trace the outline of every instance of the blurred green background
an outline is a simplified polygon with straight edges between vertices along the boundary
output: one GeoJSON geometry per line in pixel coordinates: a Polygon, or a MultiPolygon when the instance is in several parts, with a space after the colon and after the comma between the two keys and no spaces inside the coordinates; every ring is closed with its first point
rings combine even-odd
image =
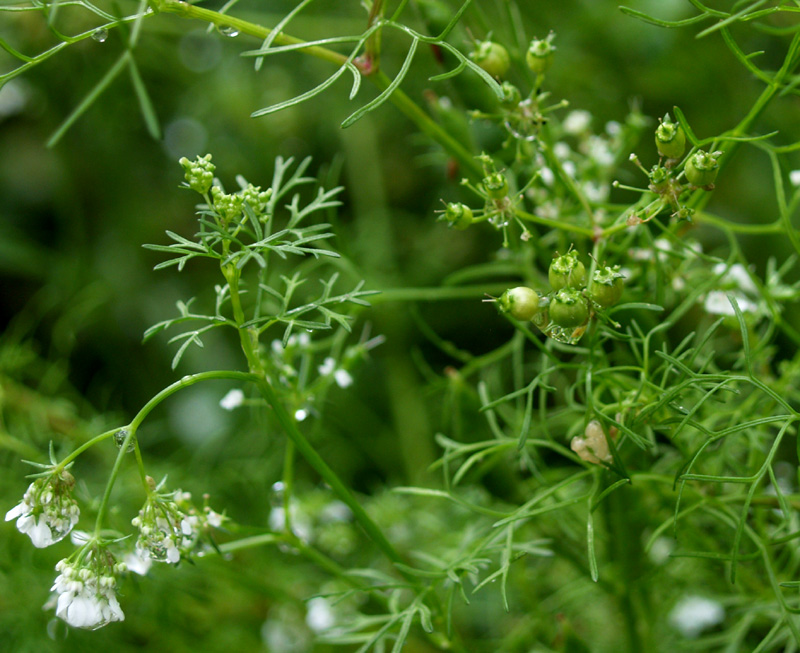
{"type": "MultiPolygon", "coordinates": [[[[389,103],[345,131],[338,124],[375,91],[366,82],[357,101],[348,101],[345,81],[308,103],[263,118],[249,119],[250,112],[303,92],[325,78],[330,65],[295,54],[271,57],[258,74],[240,53],[259,44],[247,37],[227,38],[177,16],[163,15],[147,20],[135,56],[162,124],[163,139],[149,138],[128,77],[120,76],[52,150],[44,142],[120,56],[124,43],[118,30],[101,43],[89,38],[11,82],[0,91],[0,390],[3,511],[20,501],[30,469],[20,459],[42,460],[50,439],[62,453],[101,431],[126,422],[152,395],[183,374],[215,368],[244,368],[236,341],[210,338],[203,350],[191,348],[176,371],[169,369],[173,352],[162,335],[142,345],[142,334],[149,325],[173,315],[175,301],[199,295],[219,280],[213,265],[191,264],[185,272],[151,270],[161,258],[140,245],[165,242],[165,229],[188,235],[194,232],[193,195],[178,188],[183,176],[177,158],[212,152],[219,176],[231,188],[238,173],[257,185],[269,186],[275,156],[313,157],[312,169],[347,187],[337,219],[339,250],[351,257],[370,288],[437,286],[449,273],[494,258],[499,242],[476,230],[453,232],[434,220],[442,198],[458,197],[461,190],[446,157],[389,103]]],[[[152,572],[148,578],[126,583],[122,600],[127,619],[95,633],[69,632],[43,610],[56,561],[70,550],[67,543],[39,552],[8,522],[0,539],[0,628],[9,651],[84,651],[90,649],[181,651],[267,650],[269,618],[304,629],[302,598],[318,591],[326,576],[274,550],[250,550],[229,563],[216,559],[152,572]]],[[[558,52],[546,84],[554,99],[567,98],[571,108],[590,110],[597,131],[609,120],[622,121],[634,104],[653,119],[679,105],[700,138],[734,127],[763,88],[731,55],[718,34],[696,40],[697,27],[664,30],[623,15],[615,2],[600,0],[517,2],[526,39],[556,31],[558,52]]],[[[417,356],[438,373],[450,362],[420,333],[419,319],[456,346],[480,354],[508,339],[511,327],[479,302],[472,300],[416,306],[378,302],[355,326],[388,336],[347,392],[336,389],[329,395],[325,423],[312,432],[328,462],[360,492],[378,492],[388,484],[431,482],[423,470],[437,454],[432,440],[443,413],[425,391],[417,356]]],[[[229,386],[219,383],[187,390],[156,410],[139,435],[153,477],[170,473],[170,486],[213,495],[210,503],[250,527],[265,525],[271,485],[281,477],[282,437],[272,432],[266,439],[246,416],[222,411],[217,404],[229,386]]],[[[776,208],[766,156],[746,147],[732,164],[708,208],[731,221],[772,222],[776,208]]],[[[320,0],[287,31],[306,40],[362,31],[367,14],[356,0],[320,0]]],[[[516,63],[522,61],[501,1],[476,0],[451,41],[467,52],[470,35],[508,43],[516,63]]],[[[441,71],[430,49],[421,49],[403,89],[422,106],[428,88],[469,109],[459,91],[476,92],[475,78],[435,84],[426,80],[441,71]]],[[[30,55],[52,42],[40,13],[0,13],[0,36],[30,55]]],[[[756,60],[765,70],[780,65],[787,41],[781,36],[735,28],[744,51],[765,51],[756,60]]],[[[784,131],[787,143],[797,138],[798,99],[790,96],[770,107],[754,132],[784,131]]],[[[99,492],[115,451],[92,452],[75,467],[89,497],[99,492]]],[[[268,26],[276,24],[295,2],[242,0],[232,12],[268,26]]],[[[672,20],[692,16],[695,10],[684,0],[629,0],[628,6],[672,20]]],[[[786,240],[743,240],[749,258],[761,271],[770,255],[782,261],[790,252],[786,240]]],[[[383,66],[391,73],[401,65],[407,42],[394,32],[384,37],[383,66]]],[[[137,509],[135,479],[124,479],[119,496],[131,486],[130,509],[137,509]]],[[[724,244],[711,232],[698,234],[708,249],[724,244]]],[[[490,144],[497,134],[477,126],[475,136],[490,144]]],[[[641,152],[645,166],[653,164],[649,136],[641,152]]],[[[18,63],[2,52],[0,72],[18,63]]],[[[406,14],[419,27],[416,4],[406,14]]],[[[629,182],[642,183],[628,165],[629,182]]],[[[302,640],[293,650],[313,650],[302,640]]]]}

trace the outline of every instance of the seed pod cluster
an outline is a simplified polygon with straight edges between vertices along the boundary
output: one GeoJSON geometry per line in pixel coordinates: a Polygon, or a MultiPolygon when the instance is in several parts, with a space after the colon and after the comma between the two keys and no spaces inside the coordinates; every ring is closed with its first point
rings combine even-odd
{"type": "Polygon", "coordinates": [[[588,285],[586,269],[574,250],[553,259],[548,276],[552,291],[544,296],[530,288],[521,286],[506,290],[497,300],[500,310],[521,321],[531,321],[547,335],[561,342],[575,344],[583,334],[590,319],[596,311],[606,309],[619,301],[623,291],[623,275],[618,267],[602,266],[595,270],[588,285]]]}

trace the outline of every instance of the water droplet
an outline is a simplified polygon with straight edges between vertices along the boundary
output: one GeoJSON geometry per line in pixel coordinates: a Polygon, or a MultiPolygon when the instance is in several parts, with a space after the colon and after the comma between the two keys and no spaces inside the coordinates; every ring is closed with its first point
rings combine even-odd
{"type": "Polygon", "coordinates": [[[279,481],[272,485],[271,490],[270,503],[272,507],[281,508],[283,505],[285,486],[283,482],[279,481]]]}
{"type": "Polygon", "coordinates": [[[572,327],[567,328],[559,326],[549,320],[548,302],[543,301],[539,311],[532,321],[542,333],[556,341],[566,344],[575,345],[580,341],[587,329],[589,323],[589,319],[582,325],[574,328],[572,327]]]}
{"type": "Polygon", "coordinates": [[[108,37],[108,30],[104,28],[99,28],[92,34],[91,38],[97,42],[102,43],[106,41],[108,37]]]}
{"type": "Polygon", "coordinates": [[[240,33],[238,29],[232,26],[226,25],[221,25],[217,28],[219,32],[224,36],[232,38],[237,37],[240,33]]]}
{"type": "MultiPolygon", "coordinates": [[[[117,447],[121,449],[122,448],[129,433],[127,429],[121,429],[114,434],[114,441],[117,447]]],[[[134,451],[135,447],[135,435],[130,440],[127,447],[126,452],[127,453],[134,451]]]]}

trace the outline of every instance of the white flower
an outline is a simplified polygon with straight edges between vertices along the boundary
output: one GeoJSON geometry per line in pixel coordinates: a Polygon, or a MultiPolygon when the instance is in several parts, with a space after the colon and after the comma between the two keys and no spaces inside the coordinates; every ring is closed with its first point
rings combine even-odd
{"type": "Polygon", "coordinates": [[[78,522],[80,511],[70,492],[75,480],[65,469],[58,474],[40,478],[29,486],[21,502],[6,513],[5,521],[17,520],[16,526],[20,532],[29,536],[35,547],[42,548],[49,546],[65,538],[78,522]]]}
{"type": "Polygon", "coordinates": [[[789,174],[790,183],[796,187],[800,186],[800,170],[792,170],[789,174]]]}
{"type": "Polygon", "coordinates": [[[703,631],[723,621],[725,617],[725,611],[722,605],[717,601],[697,596],[686,596],[675,605],[669,616],[669,622],[687,638],[695,638],[703,631]]]}
{"type": "Polygon", "coordinates": [[[597,136],[591,136],[588,142],[587,149],[588,156],[598,165],[603,167],[607,167],[612,165],[614,161],[614,155],[605,139],[597,136]]]}
{"type": "Polygon", "coordinates": [[[124,562],[128,569],[133,572],[140,575],[146,575],[152,565],[152,560],[147,554],[141,555],[143,552],[137,549],[125,555],[124,562]]]}
{"type": "Polygon", "coordinates": [[[336,361],[331,357],[326,357],[323,362],[318,368],[319,375],[326,376],[333,374],[335,382],[342,388],[345,388],[349,386],[353,383],[353,378],[345,369],[336,367],[336,361]]]}
{"type": "Polygon", "coordinates": [[[562,165],[564,172],[570,177],[574,179],[576,177],[577,171],[576,165],[571,161],[565,161],[562,165]]]}
{"type": "Polygon", "coordinates": [[[220,401],[220,406],[225,409],[230,411],[242,405],[244,401],[245,396],[243,391],[239,389],[231,389],[220,401]]]}
{"type": "Polygon", "coordinates": [[[353,379],[351,375],[345,370],[340,368],[334,372],[334,377],[335,381],[339,387],[343,388],[347,388],[353,383],[353,379]]]}
{"type": "Polygon", "coordinates": [[[297,422],[304,421],[307,417],[309,412],[305,409],[299,409],[297,410],[296,410],[294,415],[297,422]]]}
{"type": "Polygon", "coordinates": [[[569,134],[577,135],[582,133],[588,129],[591,121],[591,115],[588,111],[582,110],[574,110],[569,113],[564,120],[563,125],[563,130],[569,134]]]}
{"type": "Polygon", "coordinates": [[[621,132],[622,128],[620,123],[616,121],[608,121],[605,126],[605,130],[608,135],[612,137],[618,136],[621,132]]]}
{"type": "Polygon", "coordinates": [[[334,372],[336,365],[335,359],[331,357],[326,357],[323,362],[323,364],[318,367],[318,371],[320,375],[325,376],[332,374],[334,372]]]}
{"type": "MultiPolygon", "coordinates": [[[[706,296],[704,303],[705,310],[710,314],[725,315],[731,316],[735,315],[734,309],[728,298],[726,293],[722,291],[711,291],[706,296]]],[[[731,293],[735,299],[739,307],[742,312],[755,312],[757,305],[740,293],[731,293]]]]}
{"type": "Polygon", "coordinates": [[[540,177],[543,183],[548,186],[552,186],[555,180],[554,172],[548,167],[541,167],[539,173],[540,177]]]}
{"type": "Polygon", "coordinates": [[[758,291],[745,267],[741,264],[737,263],[727,267],[726,263],[722,262],[715,265],[712,270],[715,275],[720,275],[724,273],[721,281],[730,283],[746,293],[750,293],[757,294],[758,291]]]}
{"type": "Polygon", "coordinates": [[[557,142],[553,147],[553,152],[556,157],[562,160],[566,159],[570,156],[571,152],[570,146],[563,142],[557,142]]]}
{"type": "Polygon", "coordinates": [[[328,600],[322,597],[316,597],[309,600],[307,606],[306,623],[311,630],[318,633],[328,630],[335,625],[335,619],[333,611],[328,600]]]}
{"type": "Polygon", "coordinates": [[[55,566],[60,573],[51,589],[59,595],[56,604],[56,615],[73,627],[95,629],[99,628],[111,622],[124,620],[124,615],[115,595],[116,580],[114,573],[118,570],[105,555],[99,556],[100,564],[95,566],[94,554],[90,554],[80,563],[71,563],[67,560],[62,560],[55,566]]]}

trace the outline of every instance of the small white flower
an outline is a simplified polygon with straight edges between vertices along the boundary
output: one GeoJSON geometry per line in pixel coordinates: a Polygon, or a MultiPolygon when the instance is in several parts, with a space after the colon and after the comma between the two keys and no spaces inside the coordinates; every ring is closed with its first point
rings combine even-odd
{"type": "Polygon", "coordinates": [[[548,167],[541,167],[539,173],[540,177],[543,183],[547,186],[552,186],[555,180],[554,172],[548,167]]]}
{"type": "MultiPolygon", "coordinates": [[[[735,312],[734,309],[728,298],[726,293],[722,291],[711,291],[706,296],[704,303],[705,310],[710,314],[734,316],[735,312]]],[[[742,312],[755,312],[757,305],[740,293],[731,293],[734,297],[739,307],[742,312]]]]}
{"type": "Polygon", "coordinates": [[[225,409],[230,411],[242,405],[244,402],[245,397],[244,392],[240,389],[231,389],[220,401],[220,406],[225,409]]]}
{"type": "Polygon", "coordinates": [[[728,268],[726,263],[717,263],[712,270],[715,275],[724,274],[722,278],[722,282],[728,282],[736,286],[741,290],[747,293],[757,294],[758,290],[744,266],[738,263],[732,265],[728,268]]]}
{"type": "Polygon", "coordinates": [[[115,572],[120,570],[113,563],[113,558],[109,560],[109,555],[105,552],[96,558],[93,552],[86,556],[81,563],[74,564],[62,559],[56,566],[56,570],[61,572],[50,589],[58,594],[56,605],[56,615],[73,627],[93,629],[99,628],[111,622],[124,620],[124,615],[114,593],[116,582],[115,572]]]}
{"type": "Polygon", "coordinates": [[[297,410],[296,410],[294,415],[297,422],[304,421],[308,416],[308,411],[305,409],[299,409],[297,410]]]}
{"type": "Polygon", "coordinates": [[[621,133],[622,128],[620,123],[616,121],[610,121],[606,123],[605,128],[606,133],[613,138],[617,136],[621,133]]]}
{"type": "Polygon", "coordinates": [[[318,633],[328,630],[335,625],[335,619],[333,611],[328,600],[322,597],[316,597],[309,600],[307,604],[306,623],[311,630],[318,633]]]}
{"type": "Polygon", "coordinates": [[[570,156],[571,152],[570,146],[563,142],[557,142],[553,147],[553,152],[556,157],[561,160],[567,159],[570,156]]]}
{"type": "Polygon", "coordinates": [[[350,386],[353,382],[353,378],[346,370],[339,368],[334,373],[334,377],[335,381],[340,388],[346,388],[350,386]]]}
{"type": "Polygon", "coordinates": [[[146,553],[142,555],[143,552],[137,549],[135,551],[128,553],[124,559],[124,563],[130,571],[139,575],[146,575],[152,565],[152,559],[146,553]]]}
{"type": "Polygon", "coordinates": [[[65,538],[78,522],[80,510],[70,493],[74,480],[70,473],[63,469],[61,472],[48,477],[37,478],[27,489],[22,501],[16,506],[6,512],[5,521],[17,520],[16,526],[20,532],[29,536],[35,547],[42,548],[49,546],[65,538]]]}
{"type": "Polygon", "coordinates": [[[687,596],[680,600],[674,607],[669,616],[669,620],[673,627],[680,631],[686,638],[695,638],[703,631],[722,622],[725,617],[725,611],[722,605],[717,601],[697,596],[687,596]]]}
{"type": "Polygon", "coordinates": [[[609,188],[607,185],[591,181],[584,183],[583,186],[583,190],[588,200],[595,202],[600,202],[607,199],[609,188]]]}
{"type": "Polygon", "coordinates": [[[326,357],[323,362],[323,364],[318,367],[318,371],[320,375],[325,376],[332,374],[334,372],[336,365],[336,361],[331,357],[326,357]]]}
{"type": "Polygon", "coordinates": [[[789,174],[790,183],[796,187],[800,186],[800,170],[792,170],[789,174]]]}
{"type": "Polygon", "coordinates": [[[571,161],[565,161],[562,165],[563,170],[569,177],[574,179],[576,177],[577,171],[576,165],[571,161]]]}
{"type": "Polygon", "coordinates": [[[600,166],[605,167],[611,166],[614,162],[614,155],[605,139],[597,136],[591,136],[588,142],[587,152],[590,159],[600,166]]]}
{"type": "Polygon", "coordinates": [[[591,120],[591,115],[588,111],[582,110],[574,110],[569,113],[564,120],[563,125],[564,131],[572,135],[578,135],[584,132],[589,128],[591,120]]]}

